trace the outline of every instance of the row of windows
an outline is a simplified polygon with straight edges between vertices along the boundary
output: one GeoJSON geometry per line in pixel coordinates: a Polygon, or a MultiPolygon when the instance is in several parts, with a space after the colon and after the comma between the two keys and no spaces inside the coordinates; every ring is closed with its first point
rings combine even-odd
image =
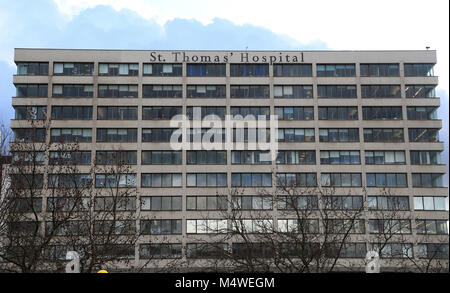
{"type": "MultiPolygon", "coordinates": [[[[81,97],[93,98],[94,88],[92,84],[53,84],[52,97],[81,97]]],[[[98,98],[138,98],[138,85],[108,85],[100,84],[98,87],[98,98]]],[[[143,85],[142,90],[142,94],[143,98],[182,98],[183,94],[182,85],[143,85]]],[[[361,98],[401,98],[401,85],[361,85],[361,98]]],[[[317,94],[318,98],[357,98],[357,94],[356,85],[317,85],[317,94]]],[[[269,98],[270,94],[269,85],[230,85],[230,94],[231,98],[269,98]]],[[[187,85],[187,98],[226,98],[226,85],[187,85]]],[[[274,92],[273,94],[275,98],[313,98],[313,94],[312,85],[274,85],[274,92]]],[[[16,84],[16,97],[48,97],[48,84],[16,84]]],[[[405,85],[405,94],[406,98],[436,98],[435,85],[405,85]]]]}
{"type": "MultiPolygon", "coordinates": [[[[140,220],[140,231],[142,235],[182,235],[182,220],[178,219],[155,219],[153,220],[140,220]]],[[[397,219],[368,219],[369,234],[412,234],[411,220],[397,219]]],[[[188,220],[186,222],[186,234],[215,234],[226,233],[228,230],[228,221],[221,219],[200,219],[188,220]]],[[[110,234],[121,235],[131,235],[136,233],[136,222],[133,220],[99,220],[94,222],[94,233],[98,235],[110,234]]],[[[355,234],[365,234],[365,221],[360,219],[351,220],[341,219],[328,219],[323,222],[327,233],[334,234],[342,234],[346,233],[355,234]]],[[[315,219],[309,219],[304,222],[297,219],[277,219],[278,232],[297,233],[319,233],[319,220],[315,219]]],[[[274,232],[274,224],[272,219],[240,219],[233,223],[233,230],[249,233],[270,233],[274,232]]],[[[53,227],[53,222],[46,222],[46,232],[52,232],[57,236],[70,235],[87,235],[88,227],[88,222],[84,221],[69,221],[57,227],[53,227]]],[[[447,225],[446,220],[428,220],[416,219],[416,227],[417,234],[442,235],[447,234],[447,225]]],[[[34,226],[37,222],[24,222],[20,223],[11,223],[11,228],[17,228],[14,233],[27,233],[27,228],[21,231],[17,229],[26,226],[34,226]]]]}
{"type": "MultiPolygon", "coordinates": [[[[182,165],[182,151],[167,151],[155,150],[153,151],[142,151],[141,165],[182,165]]],[[[198,165],[227,165],[227,151],[187,151],[186,156],[187,164],[198,165]]],[[[95,163],[102,165],[120,164],[137,165],[137,151],[97,151],[95,163]]],[[[276,164],[303,164],[307,165],[316,164],[315,151],[311,150],[279,150],[276,159],[276,164]]],[[[336,150],[334,151],[320,151],[320,164],[333,164],[340,165],[344,164],[357,165],[361,164],[360,155],[360,151],[344,151],[336,150]]],[[[91,151],[85,151],[63,152],[51,151],[49,154],[49,164],[53,165],[70,163],[84,165],[91,165],[91,151]]],[[[245,165],[272,164],[272,159],[269,152],[264,151],[231,151],[231,163],[245,165]]],[[[368,149],[365,153],[365,164],[406,164],[405,151],[370,151],[368,149]]],[[[424,165],[437,164],[441,164],[440,151],[410,151],[411,160],[411,164],[420,164],[424,165]]],[[[13,155],[13,162],[27,164],[45,164],[45,152],[15,152],[13,155]]]]}
{"type": "MultiPolygon", "coordinates": [[[[269,64],[254,64],[242,63],[240,64],[230,64],[230,76],[235,77],[269,77],[269,64]]],[[[355,64],[316,64],[317,77],[347,77],[356,76],[355,64]]],[[[139,63],[99,63],[99,75],[118,76],[122,75],[129,76],[137,76],[139,72],[139,63]]],[[[360,76],[399,76],[399,63],[394,63],[380,64],[376,63],[366,64],[360,64],[360,76]]],[[[274,64],[273,71],[273,76],[312,77],[312,64],[274,64]]],[[[150,76],[182,76],[182,63],[177,63],[173,64],[143,63],[143,74],[150,76]]],[[[54,75],[93,75],[93,71],[94,63],[62,63],[54,62],[54,75]]],[[[225,76],[226,70],[226,64],[187,64],[187,76],[225,76]]],[[[17,65],[17,75],[48,75],[49,62],[19,62],[17,65]]],[[[433,70],[434,64],[426,63],[404,63],[405,76],[434,76],[433,70]]]]}
{"type": "MultiPolygon", "coordinates": [[[[138,106],[97,106],[97,120],[138,120],[138,106]]],[[[92,120],[92,106],[52,106],[51,118],[55,120],[92,120]]],[[[402,120],[402,106],[394,107],[362,107],[363,113],[363,120],[402,120]]],[[[182,114],[182,106],[142,106],[142,119],[147,120],[169,120],[176,116],[182,114]]],[[[358,112],[357,107],[322,107],[318,107],[319,120],[358,120],[358,112]]],[[[275,107],[275,114],[279,120],[314,120],[314,107],[289,107],[275,107]]],[[[225,120],[226,110],[226,106],[205,106],[201,107],[193,106],[188,106],[186,110],[186,115],[191,121],[194,117],[197,119],[203,119],[209,115],[217,115],[221,120],[225,120]]],[[[47,113],[47,106],[15,106],[15,119],[46,119],[47,113]]],[[[238,115],[244,118],[249,115],[253,115],[256,120],[262,115],[268,120],[270,119],[270,107],[239,107],[231,106],[230,113],[236,120],[238,115]]],[[[407,111],[408,119],[413,120],[432,120],[437,119],[437,111],[438,107],[422,107],[408,106],[407,111]]]]}
{"type": "MultiPolygon", "coordinates": [[[[182,211],[182,196],[140,196],[140,211],[182,211]]],[[[224,196],[187,196],[186,197],[186,211],[223,211],[228,209],[228,199],[224,196]]],[[[368,211],[374,210],[387,211],[410,211],[409,196],[368,196],[368,211]]],[[[231,208],[241,210],[272,210],[275,202],[271,196],[251,195],[234,195],[231,201],[231,208]]],[[[318,210],[318,198],[314,196],[289,196],[279,195],[276,200],[276,206],[278,210],[302,210],[306,209],[313,210],[318,210]]],[[[111,197],[95,197],[94,207],[95,211],[108,211],[114,208],[119,211],[136,211],[136,197],[123,197],[119,199],[111,197]]],[[[63,211],[78,210],[87,210],[89,206],[89,198],[59,197],[48,197],[47,202],[47,212],[58,210],[63,211]]],[[[363,196],[331,196],[323,198],[323,208],[333,210],[363,210],[363,196]]],[[[414,210],[423,211],[446,211],[446,197],[438,196],[414,196],[414,210]]],[[[42,212],[42,197],[24,198],[16,199],[10,207],[17,213],[42,212]]]]}
{"type": "MultiPolygon", "coordinates": [[[[92,142],[92,128],[52,128],[50,132],[50,142],[92,142]]],[[[97,128],[97,142],[137,142],[137,136],[138,129],[134,128],[97,128]]],[[[321,128],[319,131],[319,142],[360,142],[358,128],[321,128]]],[[[397,143],[404,142],[403,128],[382,128],[370,129],[364,128],[364,142],[390,142],[397,143]]],[[[144,128],[142,131],[142,142],[170,142],[173,134],[175,141],[182,142],[182,136],[181,130],[173,128],[144,128]]],[[[278,130],[275,134],[277,142],[315,142],[314,129],[301,129],[283,128],[278,130]]],[[[233,142],[270,142],[270,133],[269,129],[256,131],[256,129],[233,129],[233,142]]],[[[208,135],[211,142],[225,142],[225,129],[189,129],[188,134],[189,143],[195,141],[199,142],[203,141],[204,136],[208,135]]],[[[13,129],[15,141],[20,142],[45,142],[45,129],[19,128],[13,129]]],[[[409,142],[439,142],[439,129],[419,128],[408,128],[409,138],[409,142]]]]}
{"type": "MultiPolygon", "coordinates": [[[[275,253],[273,249],[263,243],[233,243],[230,249],[227,243],[187,243],[185,250],[186,258],[191,259],[214,259],[227,258],[231,254],[236,258],[248,258],[248,256],[260,258],[270,258],[274,257],[275,253]]],[[[139,249],[139,255],[140,259],[179,259],[183,257],[182,244],[178,243],[152,243],[150,244],[140,244],[139,249]]],[[[386,244],[372,243],[370,246],[371,250],[380,251],[380,257],[385,258],[413,258],[412,244],[408,243],[390,243],[386,244]]],[[[330,244],[325,251],[327,257],[336,257],[339,252],[339,258],[364,258],[367,252],[366,243],[345,243],[344,247],[333,247],[330,244]]],[[[449,247],[447,243],[440,244],[436,243],[418,243],[418,258],[425,259],[447,259],[449,255],[449,247]]],[[[281,243],[279,248],[281,255],[299,257],[308,256],[319,250],[319,244],[311,242],[306,245],[298,245],[290,243],[281,243]]],[[[108,250],[112,257],[116,257],[124,259],[135,259],[135,249],[134,245],[111,245],[108,250]]],[[[44,251],[46,259],[57,259],[64,260],[66,251],[71,250],[77,250],[76,248],[63,246],[58,246],[52,245],[44,251]]]]}
{"type": "MultiPolygon", "coordinates": [[[[182,173],[141,173],[141,187],[163,188],[168,187],[182,187],[182,173]]],[[[227,173],[186,173],[186,187],[227,187],[227,173]]],[[[272,173],[231,173],[231,187],[272,187],[272,173]]],[[[406,173],[366,173],[366,183],[367,187],[408,187],[406,173]]],[[[321,185],[325,187],[362,187],[361,173],[321,173],[321,185]]],[[[278,173],[276,182],[278,186],[317,187],[317,173],[278,173]]],[[[87,187],[91,179],[90,174],[49,174],[49,187],[87,187]]],[[[136,186],[136,174],[96,174],[96,187],[109,187],[113,186],[124,187],[136,186]]],[[[444,174],[438,173],[412,173],[412,187],[443,187],[443,180],[444,174]]],[[[31,183],[33,188],[42,188],[43,184],[42,178],[42,174],[36,174],[29,178],[25,175],[21,178],[16,176],[12,176],[12,186],[29,186],[31,183]]]]}

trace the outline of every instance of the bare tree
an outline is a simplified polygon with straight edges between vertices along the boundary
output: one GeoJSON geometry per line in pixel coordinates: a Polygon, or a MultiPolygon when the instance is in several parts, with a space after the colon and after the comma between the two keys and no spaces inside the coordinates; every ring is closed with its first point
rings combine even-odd
{"type": "MultiPolygon", "coordinates": [[[[330,272],[338,270],[361,269],[363,262],[355,263],[347,260],[353,258],[364,258],[366,250],[365,236],[364,205],[366,197],[365,192],[357,196],[345,195],[338,195],[334,188],[320,187],[299,187],[295,183],[284,180],[278,180],[275,188],[255,190],[261,206],[254,210],[249,210],[245,205],[244,200],[246,196],[242,190],[232,188],[227,195],[228,201],[228,210],[219,212],[218,218],[226,220],[228,227],[218,227],[214,234],[218,234],[203,240],[202,245],[203,250],[197,254],[214,256],[209,261],[209,266],[214,269],[220,270],[226,267],[235,271],[259,272],[330,272]]],[[[204,219],[211,219],[211,215],[207,214],[204,219]]],[[[213,228],[204,227],[205,232],[213,228]]]]}

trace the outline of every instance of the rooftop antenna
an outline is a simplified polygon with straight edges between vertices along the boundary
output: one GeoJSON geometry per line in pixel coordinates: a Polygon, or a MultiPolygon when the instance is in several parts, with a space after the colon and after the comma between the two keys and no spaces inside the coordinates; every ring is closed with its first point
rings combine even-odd
{"type": "Polygon", "coordinates": [[[428,46],[426,46],[427,51],[429,49],[431,48],[428,46]]]}
{"type": "Polygon", "coordinates": [[[248,50],[248,46],[246,46],[246,52],[248,50]]]}

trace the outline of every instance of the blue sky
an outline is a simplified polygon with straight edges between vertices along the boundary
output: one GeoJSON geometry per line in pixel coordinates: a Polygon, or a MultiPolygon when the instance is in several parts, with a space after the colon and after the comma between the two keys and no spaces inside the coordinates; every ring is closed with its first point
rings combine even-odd
{"type": "MultiPolygon", "coordinates": [[[[449,64],[448,11],[449,1],[437,0],[421,1],[417,0],[377,1],[343,0],[339,1],[323,0],[312,1],[232,0],[223,1],[197,0],[155,0],[0,0],[0,93],[3,105],[0,109],[0,120],[8,124],[13,117],[11,98],[15,93],[11,77],[17,71],[13,61],[14,47],[133,49],[225,49],[248,50],[271,49],[276,50],[305,49],[424,49],[426,45],[438,51],[438,63],[435,71],[441,80],[437,92],[441,99],[440,117],[444,120],[440,136],[446,145],[443,157],[448,164],[448,122],[449,64]]],[[[448,187],[448,173],[446,181],[448,187]]]]}

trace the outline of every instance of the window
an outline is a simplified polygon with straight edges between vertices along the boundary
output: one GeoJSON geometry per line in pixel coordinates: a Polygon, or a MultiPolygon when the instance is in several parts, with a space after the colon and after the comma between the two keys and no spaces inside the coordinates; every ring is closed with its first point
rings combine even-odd
{"type": "Polygon", "coordinates": [[[254,258],[272,258],[275,252],[274,252],[273,248],[271,248],[267,245],[263,243],[232,243],[232,250],[233,258],[241,259],[239,258],[245,259],[249,257],[254,258]]]}
{"type": "Polygon", "coordinates": [[[416,210],[420,210],[443,211],[448,210],[446,206],[446,197],[442,197],[436,196],[437,197],[429,196],[415,196],[414,199],[414,209],[416,210]]]}
{"type": "Polygon", "coordinates": [[[403,151],[365,151],[365,160],[366,164],[405,164],[406,162],[405,156],[405,152],[403,151]]]}
{"type": "Polygon", "coordinates": [[[444,235],[448,233],[447,220],[442,220],[420,219],[416,219],[416,224],[417,234],[444,235]]]}
{"type": "Polygon", "coordinates": [[[137,129],[131,128],[97,128],[97,142],[137,142],[137,129]]]}
{"type": "Polygon", "coordinates": [[[360,152],[358,151],[341,151],[337,150],[339,151],[320,151],[320,158],[321,164],[355,164],[359,165],[361,163],[360,158],[360,152]]]}
{"type": "Polygon", "coordinates": [[[388,77],[399,76],[399,65],[398,63],[394,63],[380,64],[372,63],[374,64],[360,64],[360,74],[361,76],[382,77],[388,77]]]}
{"type": "Polygon", "coordinates": [[[272,210],[273,206],[273,201],[271,196],[233,196],[232,199],[232,208],[236,210],[272,210]]]}
{"type": "Polygon", "coordinates": [[[47,198],[47,212],[52,212],[79,211],[85,211],[89,210],[90,199],[86,197],[61,197],[51,197],[47,198]]]}
{"type": "Polygon", "coordinates": [[[358,120],[358,111],[357,107],[320,107],[318,108],[319,120],[358,120]]]}
{"type": "Polygon", "coordinates": [[[52,128],[50,134],[51,134],[50,141],[53,142],[91,142],[92,140],[92,129],[88,128],[52,128]]]}
{"type": "Polygon", "coordinates": [[[279,120],[314,120],[314,107],[275,107],[275,115],[277,115],[279,120]]]}
{"type": "Polygon", "coordinates": [[[92,107],[90,106],[52,106],[52,111],[51,115],[52,119],[57,120],[92,120],[92,107]]]}
{"type": "Polygon", "coordinates": [[[411,234],[411,220],[395,219],[369,219],[369,233],[374,234],[389,234],[387,235],[396,234],[411,234]]]}
{"type": "Polygon", "coordinates": [[[13,119],[22,120],[45,120],[47,117],[47,107],[45,106],[14,106],[15,114],[15,118],[13,119]]]}
{"type": "Polygon", "coordinates": [[[231,152],[232,158],[232,164],[240,164],[245,165],[250,164],[271,164],[272,160],[270,151],[233,151],[231,152]]]}
{"type": "Polygon", "coordinates": [[[182,64],[180,63],[171,64],[165,63],[164,64],[158,63],[144,63],[143,66],[143,75],[146,76],[182,76],[182,64]]]}
{"type": "Polygon", "coordinates": [[[344,77],[355,76],[355,64],[317,64],[317,76],[320,77],[344,77]]]}
{"type": "Polygon", "coordinates": [[[407,115],[409,120],[434,120],[438,119],[437,113],[438,107],[407,107],[407,115]]]}
{"type": "Polygon", "coordinates": [[[317,177],[316,173],[277,173],[276,176],[276,182],[277,186],[283,186],[308,187],[313,187],[317,186],[317,177]]]}
{"type": "Polygon", "coordinates": [[[171,140],[171,136],[174,135],[179,134],[178,138],[178,142],[182,142],[182,137],[181,132],[179,129],[171,128],[143,128],[142,131],[142,142],[170,142],[171,140]]]}
{"type": "Polygon", "coordinates": [[[241,117],[235,117],[239,115],[244,119],[244,121],[247,116],[252,115],[255,119],[259,119],[259,116],[265,116],[265,119],[268,120],[270,119],[270,107],[255,107],[251,106],[253,107],[231,107],[230,109],[230,113],[232,117],[232,119],[236,119],[236,120],[241,117]]]}
{"type": "Polygon", "coordinates": [[[319,231],[319,220],[315,219],[307,219],[300,221],[298,220],[300,219],[278,219],[277,221],[278,227],[278,231],[284,233],[299,233],[303,234],[314,233],[318,233],[319,231]]]}
{"type": "Polygon", "coordinates": [[[226,64],[187,64],[187,76],[209,77],[222,77],[226,76],[226,64]]]}
{"type": "Polygon", "coordinates": [[[268,77],[269,75],[269,64],[248,64],[243,63],[239,64],[230,64],[230,73],[231,77],[268,77]]]}
{"type": "Polygon", "coordinates": [[[410,210],[409,205],[409,197],[407,196],[368,196],[368,209],[371,210],[379,210],[404,211],[408,211],[410,210]]]}
{"type": "Polygon", "coordinates": [[[366,244],[364,243],[346,243],[341,247],[337,247],[340,245],[334,245],[330,243],[326,245],[326,249],[325,253],[327,257],[334,258],[365,258],[366,254],[366,244]],[[339,252],[339,257],[338,255],[339,252]]]}
{"type": "Polygon", "coordinates": [[[361,196],[328,196],[324,198],[324,205],[326,209],[335,210],[362,210],[363,208],[363,197],[361,196]]]}
{"type": "Polygon", "coordinates": [[[163,151],[156,150],[152,151],[142,151],[141,156],[141,164],[144,165],[181,165],[182,163],[182,152],[180,151],[163,151]]]}
{"type": "Polygon", "coordinates": [[[143,235],[182,235],[182,225],[180,219],[155,219],[153,220],[141,220],[140,230],[143,235]]]}
{"type": "Polygon", "coordinates": [[[98,106],[97,109],[97,120],[137,120],[138,118],[138,107],[136,106],[98,106]]]}
{"type": "Polygon", "coordinates": [[[74,85],[72,84],[54,84],[53,87],[53,97],[57,97],[78,98],[92,98],[93,96],[93,85],[85,84],[87,85],[79,84],[74,85]]]}
{"type": "Polygon", "coordinates": [[[137,163],[137,151],[126,151],[120,150],[122,151],[96,151],[96,164],[101,165],[119,165],[117,166],[126,165],[136,165],[137,163]]]}
{"type": "Polygon", "coordinates": [[[312,210],[317,210],[318,208],[318,200],[317,196],[294,196],[290,195],[290,196],[279,195],[277,198],[277,209],[280,210],[301,210],[305,209],[312,210]]]}
{"type": "Polygon", "coordinates": [[[365,232],[365,221],[360,219],[329,219],[325,220],[325,228],[327,231],[327,233],[334,234],[364,234],[365,232]]]}
{"type": "Polygon", "coordinates": [[[443,178],[445,174],[433,173],[413,173],[412,175],[413,187],[444,187],[443,182],[443,178]]]}
{"type": "Polygon", "coordinates": [[[117,211],[136,211],[136,197],[127,196],[125,195],[116,197],[100,197],[96,196],[94,200],[94,211],[110,211],[112,212],[117,211]]]}
{"type": "Polygon", "coordinates": [[[182,244],[176,243],[154,243],[150,244],[139,244],[139,251],[140,259],[147,259],[151,260],[156,259],[178,259],[182,258],[182,244]]]}
{"type": "Polygon", "coordinates": [[[298,129],[278,128],[278,130],[276,133],[276,138],[278,142],[315,142],[315,137],[314,130],[313,128],[309,129],[298,129]]]}
{"type": "MultiPolygon", "coordinates": [[[[210,115],[213,115],[218,116],[213,118],[217,119],[217,117],[222,120],[225,120],[226,111],[226,107],[225,106],[219,107],[221,106],[215,107],[217,106],[188,106],[186,110],[186,116],[190,119],[188,120],[193,120],[195,117],[195,120],[202,120],[206,117],[210,115]]],[[[209,120],[213,117],[208,117],[208,121],[209,120]]]]}
{"type": "Polygon", "coordinates": [[[434,64],[430,63],[406,63],[404,64],[405,76],[434,76],[434,64]]]}
{"type": "Polygon", "coordinates": [[[276,160],[277,164],[285,164],[289,165],[294,164],[294,165],[298,164],[303,165],[315,165],[316,161],[315,155],[315,151],[297,151],[295,150],[291,151],[286,150],[282,150],[278,152],[277,158],[276,160]]]}
{"type": "Polygon", "coordinates": [[[366,183],[367,187],[407,187],[407,180],[406,173],[366,173],[366,183]]]}
{"type": "Polygon", "coordinates": [[[49,174],[48,177],[48,184],[49,188],[72,188],[89,187],[89,186],[91,182],[91,178],[90,174],[49,174]]]}
{"type": "Polygon", "coordinates": [[[101,84],[99,85],[98,86],[98,97],[101,98],[137,98],[138,96],[138,86],[136,85],[107,85],[101,84]]]}
{"type": "Polygon", "coordinates": [[[43,186],[43,174],[12,174],[10,175],[11,181],[11,188],[16,189],[41,189],[43,186]]]}
{"type": "Polygon", "coordinates": [[[436,98],[436,96],[435,89],[436,85],[405,85],[405,92],[406,98],[436,98]]]}
{"type": "Polygon", "coordinates": [[[140,259],[147,259],[151,260],[156,259],[178,259],[182,258],[182,245],[178,243],[154,243],[150,244],[139,244],[139,251],[140,259]]]}
{"type": "Polygon", "coordinates": [[[48,75],[49,62],[20,62],[18,63],[17,64],[17,75],[48,75]]]}
{"type": "Polygon", "coordinates": [[[188,151],[186,152],[187,160],[187,164],[200,165],[226,165],[227,161],[227,152],[225,151],[188,151]]]}
{"type": "Polygon", "coordinates": [[[46,84],[15,84],[16,88],[16,97],[47,97],[48,95],[48,85],[46,84]]]}
{"type": "Polygon", "coordinates": [[[171,187],[175,188],[178,187],[182,187],[182,174],[180,173],[142,173],[141,176],[141,187],[162,188],[166,188],[171,187]]]}
{"type": "Polygon", "coordinates": [[[274,85],[274,98],[313,98],[313,92],[312,85],[274,85]]]}
{"type": "Polygon", "coordinates": [[[241,219],[241,218],[237,220],[239,221],[233,221],[233,227],[232,227],[234,231],[241,231],[244,233],[273,233],[274,230],[273,221],[272,219],[241,219]]]}
{"type": "Polygon", "coordinates": [[[200,219],[189,219],[191,220],[186,220],[187,231],[185,232],[188,234],[214,234],[225,233],[227,230],[227,220],[221,219],[200,219]]]}
{"type": "Polygon", "coordinates": [[[221,129],[213,128],[208,129],[202,128],[203,129],[195,128],[189,128],[191,129],[187,129],[188,141],[189,142],[197,142],[199,143],[205,141],[204,139],[205,139],[210,142],[225,142],[225,129],[221,129]]]}
{"type": "Polygon", "coordinates": [[[323,128],[319,129],[319,136],[320,142],[359,142],[359,129],[357,128],[332,128],[328,129],[326,128],[323,128]]]}
{"type": "Polygon", "coordinates": [[[188,243],[186,249],[186,257],[189,259],[210,259],[225,258],[228,254],[228,244],[224,243],[188,243]]]}
{"type": "Polygon", "coordinates": [[[372,250],[378,251],[381,258],[406,258],[410,259],[413,258],[413,251],[412,244],[408,243],[387,243],[381,244],[377,243],[373,243],[372,246],[372,250]]]}
{"type": "Polygon", "coordinates": [[[53,73],[55,75],[80,76],[87,75],[93,75],[94,67],[94,63],[55,63],[57,62],[53,63],[54,66],[53,73]]]}
{"type": "Polygon", "coordinates": [[[448,259],[449,257],[449,244],[447,243],[419,243],[418,246],[418,258],[435,259],[448,259]]]}
{"type": "Polygon", "coordinates": [[[442,164],[440,155],[442,151],[415,151],[411,150],[410,153],[411,164],[429,165],[442,164]]]}
{"type": "Polygon", "coordinates": [[[364,128],[363,132],[364,136],[364,142],[390,142],[395,143],[404,142],[404,137],[403,128],[364,128]]]}
{"type": "Polygon", "coordinates": [[[232,173],[231,186],[234,187],[271,187],[272,185],[272,174],[270,173],[232,173]]]}
{"type": "Polygon", "coordinates": [[[139,68],[138,64],[136,63],[99,63],[99,75],[114,76],[124,75],[127,76],[138,76],[139,68]]]}
{"type": "Polygon", "coordinates": [[[17,142],[45,142],[46,132],[47,131],[43,128],[14,128],[13,130],[12,128],[14,135],[14,141],[17,142]]]}
{"type": "Polygon", "coordinates": [[[128,173],[130,174],[96,174],[95,183],[95,187],[98,188],[106,188],[129,187],[136,187],[136,174],[132,173],[128,173]]]}
{"type": "Polygon", "coordinates": [[[409,142],[439,142],[439,129],[427,128],[409,128],[408,130],[409,138],[409,142]]]}
{"type": "Polygon", "coordinates": [[[145,120],[169,120],[173,118],[174,116],[183,114],[182,113],[182,107],[180,106],[147,106],[149,107],[144,106],[142,109],[142,119],[145,120]]]}
{"type": "Polygon", "coordinates": [[[356,86],[354,85],[317,85],[318,97],[319,98],[355,98],[357,97],[356,92],[356,86]]]}
{"type": "Polygon", "coordinates": [[[400,85],[361,85],[361,97],[364,98],[401,98],[401,90],[400,85]]]}
{"type": "Polygon", "coordinates": [[[141,196],[141,211],[182,211],[182,196],[155,196],[147,197],[141,196]]]}
{"type": "Polygon", "coordinates": [[[362,185],[361,177],[361,173],[322,173],[321,176],[321,185],[324,187],[361,187],[362,185]]]}
{"type": "Polygon", "coordinates": [[[186,187],[227,187],[227,174],[225,173],[187,173],[186,176],[186,187]]]}
{"type": "Polygon", "coordinates": [[[362,107],[363,109],[363,120],[402,120],[402,107],[388,107],[384,106],[382,107],[362,107]]]}
{"type": "Polygon", "coordinates": [[[32,198],[14,198],[9,204],[8,208],[15,213],[35,213],[33,212],[40,213],[42,210],[42,198],[40,197],[34,197],[32,198]]]}
{"type": "Polygon", "coordinates": [[[14,151],[13,153],[12,151],[12,165],[14,166],[29,165],[41,165],[45,163],[45,152],[43,151],[22,151],[18,152],[14,151]]]}
{"type": "Polygon", "coordinates": [[[188,85],[187,88],[187,97],[190,98],[226,98],[226,86],[224,85],[188,85]]]}
{"type": "Polygon", "coordinates": [[[143,98],[181,98],[182,96],[182,85],[143,85],[143,98]]]}
{"type": "Polygon", "coordinates": [[[187,196],[186,199],[186,210],[208,210],[212,211],[217,210],[227,210],[228,208],[228,200],[226,196],[187,196]]]}
{"type": "Polygon", "coordinates": [[[273,67],[273,76],[278,77],[311,77],[312,75],[312,64],[274,64],[273,67]]]}
{"type": "Polygon", "coordinates": [[[269,86],[267,85],[231,85],[231,98],[269,98],[269,86]]]}
{"type": "Polygon", "coordinates": [[[65,164],[71,165],[69,164],[78,165],[90,165],[91,163],[91,151],[51,151],[49,154],[49,164],[52,165],[67,165],[65,164]]]}

